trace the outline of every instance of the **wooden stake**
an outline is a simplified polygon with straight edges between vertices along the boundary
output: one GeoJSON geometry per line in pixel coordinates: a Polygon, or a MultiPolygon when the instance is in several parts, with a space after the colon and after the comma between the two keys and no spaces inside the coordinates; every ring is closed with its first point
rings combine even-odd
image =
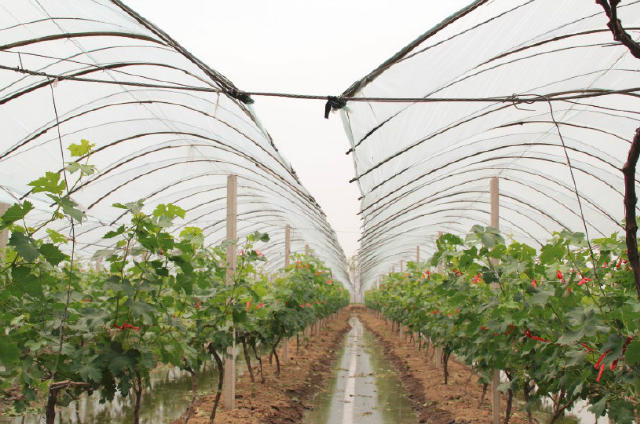
{"type": "Polygon", "coordinates": [[[497,177],[492,177],[490,181],[491,218],[491,226],[499,230],[499,181],[497,177]]]}
{"type": "Polygon", "coordinates": [[[416,248],[416,264],[419,264],[420,260],[420,248],[419,244],[416,248]]]}
{"type": "MultiPolygon", "coordinates": [[[[230,286],[234,284],[234,280],[237,264],[237,175],[229,175],[227,179],[227,207],[226,228],[227,232],[226,239],[229,244],[227,247],[226,285],[230,286]]],[[[235,388],[236,378],[235,361],[236,357],[235,348],[235,329],[233,330],[233,345],[227,349],[228,357],[225,359],[223,389],[223,401],[225,409],[230,410],[235,409],[235,388]]]]}
{"type": "Polygon", "coordinates": [[[400,271],[402,274],[404,266],[404,261],[402,260],[400,260],[400,271]]]}
{"type": "MultiPolygon", "coordinates": [[[[498,387],[500,383],[500,370],[494,370],[493,373],[491,385],[492,399],[492,424],[500,424],[501,409],[500,402],[500,394],[498,390],[498,387]]],[[[497,177],[493,177],[490,181],[490,191],[491,213],[491,226],[499,230],[499,181],[497,177]]]]}
{"type": "MultiPolygon", "coordinates": [[[[289,266],[290,262],[291,249],[290,244],[291,246],[291,228],[289,224],[285,228],[285,244],[284,249],[285,261],[284,259],[285,268],[289,266]]],[[[281,362],[284,364],[288,363],[288,338],[284,337],[283,342],[281,357],[282,355],[281,362]]]]}

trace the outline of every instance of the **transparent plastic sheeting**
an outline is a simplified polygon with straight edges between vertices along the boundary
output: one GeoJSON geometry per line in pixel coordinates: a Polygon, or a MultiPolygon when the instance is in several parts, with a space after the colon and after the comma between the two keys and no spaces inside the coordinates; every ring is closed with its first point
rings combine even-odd
{"type": "MultiPolygon", "coordinates": [[[[621,170],[640,118],[639,89],[626,93],[598,93],[580,98],[569,97],[601,90],[624,90],[639,87],[639,63],[625,47],[613,41],[603,9],[592,0],[496,0],[474,2],[423,35],[363,79],[355,83],[342,96],[464,99],[468,100],[406,103],[350,101],[341,112],[353,152],[357,180],[362,194],[361,213],[363,233],[360,255],[362,283],[368,287],[402,260],[415,260],[416,248],[419,244],[423,261],[431,256],[439,231],[465,235],[474,224],[490,225],[490,178],[499,177],[500,228],[509,237],[536,246],[550,238],[553,232],[565,229],[584,232],[575,186],[579,194],[590,237],[595,238],[622,231],[624,182],[621,170]],[[524,96],[532,102],[488,101],[487,97],[507,97],[524,96]],[[573,168],[576,184],[572,181],[565,150],[573,168]],[[486,101],[467,101],[482,97],[486,101]]],[[[640,1],[621,1],[618,16],[635,39],[640,29],[640,1]]]]}
{"type": "Polygon", "coordinates": [[[0,141],[0,201],[12,203],[28,195],[44,215],[51,210],[46,197],[30,193],[28,183],[50,170],[59,171],[69,158],[66,146],[86,138],[97,146],[89,161],[100,171],[74,190],[72,197],[87,212],[88,220],[76,231],[83,256],[89,259],[96,250],[109,247],[110,240],[102,240],[102,234],[131,218],[111,205],[143,199],[149,212],[159,203],[173,203],[187,210],[186,219],[177,223],[176,232],[185,226],[203,227],[208,244],[222,243],[226,235],[226,181],[229,174],[238,174],[239,238],[257,230],[269,233],[271,241],[263,252],[270,258],[266,271],[274,271],[283,266],[285,225],[292,226],[291,252],[304,252],[305,244],[332,268],[338,279],[348,282],[344,255],[319,205],[301,184],[292,168],[283,158],[249,106],[241,101],[233,84],[192,56],[163,32],[117,1],[101,0],[0,0],[0,114],[3,132],[0,141]],[[61,144],[66,156],[61,157],[61,144]]]}

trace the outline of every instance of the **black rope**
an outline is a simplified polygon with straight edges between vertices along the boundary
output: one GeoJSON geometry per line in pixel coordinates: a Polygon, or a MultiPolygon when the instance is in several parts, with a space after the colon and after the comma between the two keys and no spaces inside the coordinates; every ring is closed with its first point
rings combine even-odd
{"type": "Polygon", "coordinates": [[[329,115],[332,110],[338,110],[344,108],[346,105],[346,101],[343,99],[338,97],[332,96],[328,96],[327,101],[325,105],[325,111],[324,115],[325,119],[329,119],[329,115]]]}

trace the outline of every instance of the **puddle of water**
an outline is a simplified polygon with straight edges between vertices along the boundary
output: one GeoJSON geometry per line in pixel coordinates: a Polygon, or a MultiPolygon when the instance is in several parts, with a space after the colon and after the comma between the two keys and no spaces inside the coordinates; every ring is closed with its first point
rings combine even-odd
{"type": "MultiPolygon", "coordinates": [[[[151,389],[144,392],[141,405],[141,424],[159,424],[168,423],[178,418],[186,409],[191,399],[191,379],[189,374],[177,368],[161,367],[151,373],[151,389]]],[[[90,396],[83,396],[66,407],[57,408],[59,415],[56,420],[56,424],[102,423],[119,424],[128,424],[133,422],[133,396],[123,397],[116,396],[113,401],[101,404],[99,400],[99,394],[96,393],[90,396]]],[[[217,373],[211,368],[205,370],[197,375],[198,387],[199,392],[216,390],[217,384],[217,373]]],[[[12,418],[0,417],[0,424],[39,424],[44,422],[44,417],[40,415],[28,415],[30,416],[12,418]]]]}
{"type": "Polygon", "coordinates": [[[326,391],[319,393],[314,402],[314,408],[305,419],[305,424],[416,424],[417,419],[405,394],[397,375],[391,370],[391,366],[386,360],[379,345],[371,334],[365,330],[357,318],[351,316],[350,323],[352,328],[345,338],[345,346],[339,352],[340,359],[335,366],[333,375],[326,391]]]}

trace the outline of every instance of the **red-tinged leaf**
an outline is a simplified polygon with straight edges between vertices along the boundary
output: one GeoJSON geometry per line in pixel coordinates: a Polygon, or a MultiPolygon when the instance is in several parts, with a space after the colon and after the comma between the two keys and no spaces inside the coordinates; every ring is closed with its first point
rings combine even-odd
{"type": "Polygon", "coordinates": [[[598,374],[598,376],[596,380],[596,382],[600,382],[601,377],[603,373],[605,367],[604,363],[600,368],[600,370],[598,374]]]}

